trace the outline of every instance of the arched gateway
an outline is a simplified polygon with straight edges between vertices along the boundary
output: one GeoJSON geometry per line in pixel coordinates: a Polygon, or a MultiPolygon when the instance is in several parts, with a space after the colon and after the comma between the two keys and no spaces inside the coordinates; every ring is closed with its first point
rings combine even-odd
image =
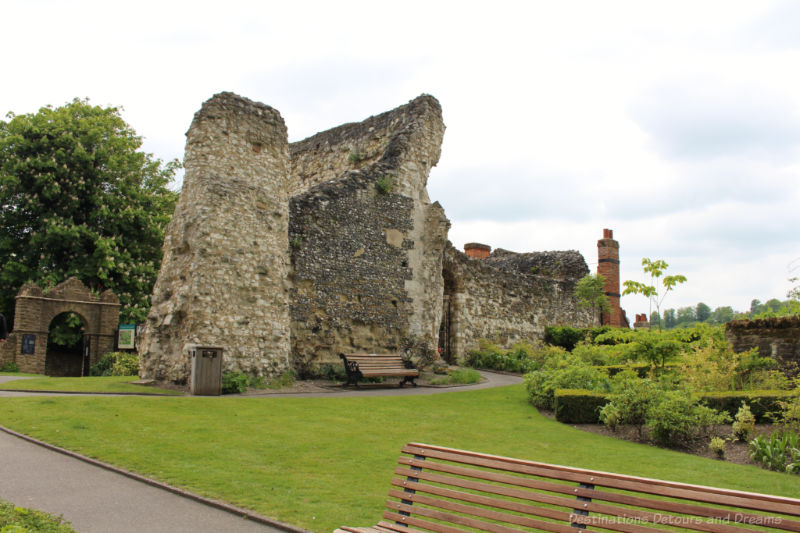
{"type": "Polygon", "coordinates": [[[89,366],[96,363],[102,354],[113,351],[118,322],[120,305],[117,297],[111,290],[104,291],[99,297],[92,295],[91,291],[77,278],[72,277],[46,292],[36,285],[31,283],[24,285],[16,297],[14,329],[0,350],[0,362],[15,362],[21,372],[44,374],[46,369],[48,331],[54,318],[63,313],[71,312],[77,314],[84,323],[84,358],[81,374],[86,375],[89,366]]]}

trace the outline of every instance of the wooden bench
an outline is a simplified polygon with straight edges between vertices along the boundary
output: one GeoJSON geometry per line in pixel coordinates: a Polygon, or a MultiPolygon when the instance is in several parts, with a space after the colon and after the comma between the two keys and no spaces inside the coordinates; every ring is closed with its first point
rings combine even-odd
{"type": "Polygon", "coordinates": [[[730,533],[750,531],[800,531],[800,500],[796,499],[708,487],[559,466],[423,444],[411,443],[403,447],[383,516],[385,520],[373,527],[341,527],[335,533],[415,533],[421,531],[447,533],[478,530],[501,533],[536,530],[567,533],[599,529],[632,533],[684,530],[730,533]]]}
{"type": "Polygon", "coordinates": [[[359,379],[374,377],[404,377],[400,384],[400,388],[407,382],[417,386],[413,379],[419,376],[419,370],[412,368],[407,368],[401,355],[397,354],[343,354],[339,355],[343,361],[348,379],[347,384],[354,384],[357,388],[359,379]]]}

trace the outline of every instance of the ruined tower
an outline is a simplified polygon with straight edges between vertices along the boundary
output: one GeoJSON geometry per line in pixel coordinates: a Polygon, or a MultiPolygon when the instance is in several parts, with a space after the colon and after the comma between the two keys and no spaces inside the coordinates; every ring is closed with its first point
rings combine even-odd
{"type": "Polygon", "coordinates": [[[189,361],[183,349],[186,342],[225,347],[224,368],[259,375],[273,375],[289,368],[290,336],[287,280],[289,271],[288,210],[289,153],[286,127],[278,110],[230,93],[220,93],[208,100],[196,114],[187,135],[184,184],[172,221],[166,231],[162,263],[154,291],[141,349],[141,377],[181,382],[189,377],[189,361]]]}
{"type": "Polygon", "coordinates": [[[627,320],[620,306],[619,242],[613,239],[613,229],[603,229],[603,238],[597,241],[598,253],[598,262],[597,273],[605,277],[604,291],[608,299],[611,309],[610,313],[603,313],[601,324],[617,327],[628,327],[627,320]]]}

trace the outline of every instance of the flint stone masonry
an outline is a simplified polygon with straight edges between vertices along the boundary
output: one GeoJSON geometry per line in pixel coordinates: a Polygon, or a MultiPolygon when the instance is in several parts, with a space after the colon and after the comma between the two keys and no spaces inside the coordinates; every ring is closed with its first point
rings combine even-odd
{"type": "Polygon", "coordinates": [[[589,271],[577,251],[518,254],[499,249],[481,262],[454,250],[446,239],[450,224],[440,204],[430,201],[426,188],[431,168],[438,163],[445,128],[438,100],[425,94],[404,105],[361,122],[340,126],[289,145],[282,119],[276,110],[226,92],[205,102],[188,131],[183,191],[165,240],[164,255],[141,348],[141,377],[181,382],[189,380],[189,362],[183,346],[190,343],[225,347],[224,369],[272,376],[292,366],[302,374],[326,363],[340,365],[339,352],[401,352],[417,363],[436,360],[442,330],[446,330],[457,351],[446,356],[461,357],[483,336],[507,343],[542,336],[545,324],[589,325],[591,313],[577,309],[572,293],[575,280],[589,271]]]}
{"type": "Polygon", "coordinates": [[[360,123],[341,126],[291,145],[296,194],[290,206],[290,233],[292,268],[291,310],[294,363],[299,370],[325,363],[338,364],[340,352],[397,352],[414,344],[420,356],[435,353],[442,296],[441,259],[449,224],[440,205],[429,201],[426,189],[430,168],[438,162],[444,128],[439,103],[425,94],[406,105],[360,123]],[[387,191],[379,189],[378,180],[391,184],[387,191]]]}
{"type": "Polygon", "coordinates": [[[288,286],[289,265],[288,220],[289,157],[287,132],[283,119],[274,108],[228,93],[220,93],[208,100],[196,114],[187,135],[184,184],[173,218],[166,232],[163,261],[155,287],[142,345],[141,377],[185,383],[188,378],[190,362],[183,347],[187,343],[225,347],[224,369],[271,376],[288,369],[290,344],[288,286]]]}
{"type": "Polygon", "coordinates": [[[590,272],[581,255],[576,251],[527,253],[519,254],[500,249],[495,250],[487,259],[472,259],[449,244],[444,255],[445,296],[449,306],[444,329],[449,338],[444,341],[450,352],[450,359],[459,360],[464,358],[469,350],[477,347],[479,339],[485,338],[505,348],[521,341],[543,338],[545,325],[591,326],[594,318],[592,312],[578,306],[573,295],[575,282],[590,272]],[[538,274],[543,269],[547,274],[538,274]]]}
{"type": "Polygon", "coordinates": [[[763,319],[730,321],[726,325],[725,335],[736,353],[744,352],[757,346],[760,356],[769,356],[775,358],[781,370],[791,377],[800,375],[800,317],[796,316],[789,317],[778,317],[763,319]]]}

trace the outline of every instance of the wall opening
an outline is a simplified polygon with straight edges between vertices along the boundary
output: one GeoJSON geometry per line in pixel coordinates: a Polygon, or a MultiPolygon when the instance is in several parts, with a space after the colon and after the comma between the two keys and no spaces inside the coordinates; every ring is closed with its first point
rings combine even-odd
{"type": "Polygon", "coordinates": [[[85,368],[84,357],[88,340],[85,320],[76,313],[72,312],[64,312],[55,316],[51,321],[48,328],[47,349],[45,361],[45,374],[49,376],[66,377],[79,377],[88,374],[88,368],[85,368]]]}
{"type": "Polygon", "coordinates": [[[457,325],[455,320],[456,312],[456,284],[453,272],[445,268],[443,271],[444,286],[444,290],[442,310],[442,321],[440,326],[438,346],[441,356],[448,364],[456,364],[456,331],[457,325]]]}

